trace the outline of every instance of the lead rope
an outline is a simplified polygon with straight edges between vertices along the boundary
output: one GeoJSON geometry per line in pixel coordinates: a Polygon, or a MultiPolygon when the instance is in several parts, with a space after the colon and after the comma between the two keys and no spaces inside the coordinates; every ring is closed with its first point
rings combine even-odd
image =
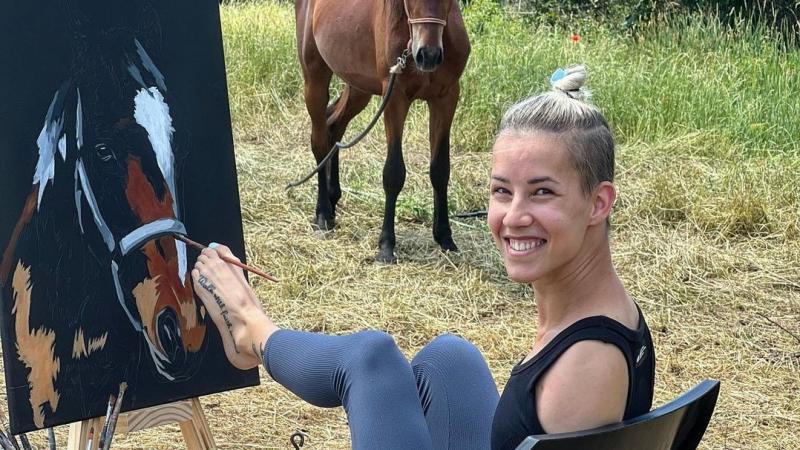
{"type": "Polygon", "coordinates": [[[292,434],[290,438],[290,442],[295,450],[300,450],[304,446],[305,440],[308,436],[306,430],[299,430],[292,434]]]}
{"type": "Polygon", "coordinates": [[[329,152],[318,165],[315,169],[299,180],[288,184],[285,189],[288,190],[301,185],[306,182],[327,165],[329,161],[340,149],[349,148],[355,145],[365,137],[372,129],[383,112],[387,104],[394,87],[395,80],[397,75],[402,73],[405,68],[407,63],[407,59],[411,53],[407,47],[397,59],[396,64],[389,69],[390,76],[386,92],[376,113],[364,131],[363,131],[350,142],[344,143],[340,141],[335,143],[329,152]]]}

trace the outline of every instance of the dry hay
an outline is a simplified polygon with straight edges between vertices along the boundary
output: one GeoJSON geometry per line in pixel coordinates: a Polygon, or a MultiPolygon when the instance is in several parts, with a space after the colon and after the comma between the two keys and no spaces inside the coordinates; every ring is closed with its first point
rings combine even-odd
{"type": "MultiPolygon", "coordinates": [[[[656,406],[665,403],[704,378],[723,381],[717,409],[701,449],[798,449],[800,422],[800,279],[800,249],[797,194],[784,198],[799,173],[796,164],[737,166],[735,162],[724,163],[691,152],[697,141],[690,136],[657,145],[630,144],[620,148],[620,201],[614,216],[613,249],[619,273],[648,318],[657,350],[656,406]],[[735,186],[741,175],[763,181],[743,191],[735,186]]],[[[310,228],[316,193],[315,181],[287,194],[282,187],[311,167],[312,159],[307,143],[308,121],[301,106],[295,103],[276,113],[270,126],[237,133],[237,156],[241,199],[249,262],[272,272],[283,281],[276,285],[256,279],[252,281],[267,310],[282,327],[344,334],[370,327],[389,331],[408,356],[441,332],[457,332],[476,344],[485,354],[499,387],[503,387],[512,365],[528,351],[535,335],[535,309],[529,288],[508,282],[482,220],[453,221],[454,236],[462,251],[457,254],[442,254],[432,240],[430,228],[431,191],[427,174],[428,154],[422,113],[416,107],[406,138],[407,181],[398,209],[398,266],[374,264],[383,205],[380,177],[385,151],[380,127],[364,143],[342,155],[343,196],[338,213],[338,230],[321,238],[310,228]]],[[[295,429],[309,430],[308,449],[348,449],[349,435],[342,409],[321,409],[305,404],[271,380],[261,368],[262,386],[202,398],[218,448],[289,448],[288,437],[295,429]]],[[[451,206],[460,212],[485,205],[489,153],[454,148],[451,206]]],[[[183,449],[177,425],[118,437],[113,448],[183,449]]],[[[31,434],[33,444],[44,447],[44,432],[31,434]]],[[[59,446],[65,446],[67,427],[57,428],[59,446]]]]}

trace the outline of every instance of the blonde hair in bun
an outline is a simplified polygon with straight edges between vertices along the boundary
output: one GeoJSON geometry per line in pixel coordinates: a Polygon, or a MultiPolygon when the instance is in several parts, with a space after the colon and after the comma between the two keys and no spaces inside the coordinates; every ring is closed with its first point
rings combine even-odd
{"type": "Polygon", "coordinates": [[[564,69],[557,69],[553,74],[550,79],[551,86],[553,91],[562,92],[576,100],[587,101],[591,96],[591,92],[584,87],[587,76],[586,66],[582,65],[577,65],[564,69]]]}
{"type": "Polygon", "coordinates": [[[614,154],[615,144],[608,124],[601,111],[589,102],[590,94],[586,88],[587,70],[584,65],[577,65],[568,68],[556,70],[550,78],[551,90],[525,99],[511,106],[503,116],[498,134],[543,131],[562,135],[570,154],[571,163],[579,175],[584,193],[588,195],[600,182],[607,181],[612,182],[614,177],[614,154]]]}

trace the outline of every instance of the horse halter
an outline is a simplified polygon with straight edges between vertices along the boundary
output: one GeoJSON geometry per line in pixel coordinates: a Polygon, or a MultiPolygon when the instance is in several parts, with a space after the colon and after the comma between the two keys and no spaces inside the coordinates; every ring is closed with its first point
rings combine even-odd
{"type": "Polygon", "coordinates": [[[446,20],[433,17],[411,18],[408,7],[407,2],[409,0],[404,0],[403,2],[406,15],[408,19],[409,29],[411,28],[411,25],[416,24],[428,23],[446,26],[447,22],[446,20]]]}

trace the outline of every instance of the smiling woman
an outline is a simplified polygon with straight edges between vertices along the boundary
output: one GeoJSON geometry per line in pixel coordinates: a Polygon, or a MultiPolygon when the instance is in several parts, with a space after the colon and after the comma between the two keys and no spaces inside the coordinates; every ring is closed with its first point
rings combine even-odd
{"type": "Polygon", "coordinates": [[[512,449],[528,435],[588,429],[648,412],[652,402],[655,360],[649,331],[638,307],[628,296],[613,267],[608,237],[608,219],[616,197],[614,179],[614,142],[607,123],[599,109],[585,101],[589,94],[582,88],[586,78],[586,68],[579,66],[564,70],[560,69],[551,76],[552,91],[519,102],[505,113],[493,150],[488,223],[511,280],[532,284],[538,312],[537,339],[527,357],[514,368],[495,412],[491,448],[512,449]]]}
{"type": "Polygon", "coordinates": [[[276,328],[238,268],[220,259],[233,256],[225,246],[204,250],[192,273],[195,289],[221,333],[228,360],[237,367],[251,367],[263,363],[271,377],[304,400],[322,407],[343,406],[348,414],[353,449],[437,449],[514,450],[527,435],[587,429],[643,414],[652,404],[655,358],[649,330],[639,309],[626,292],[612,265],[607,221],[617,193],[613,183],[614,141],[600,110],[584,101],[585,69],[581,66],[555,72],[552,91],[531,98],[512,107],[505,115],[493,151],[489,225],[511,280],[532,284],[537,307],[537,338],[528,356],[515,367],[501,397],[479,349],[463,339],[448,335],[440,336],[421,349],[409,363],[388,334],[374,331],[335,336],[276,328]]]}

